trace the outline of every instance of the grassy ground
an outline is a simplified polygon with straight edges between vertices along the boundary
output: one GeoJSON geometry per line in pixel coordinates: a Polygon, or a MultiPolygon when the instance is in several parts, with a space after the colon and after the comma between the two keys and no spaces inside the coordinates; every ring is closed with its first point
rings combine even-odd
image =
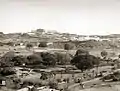
{"type": "MultiPolygon", "coordinates": [[[[54,51],[61,52],[66,52],[65,50],[61,49],[50,49],[46,48],[48,49],[43,49],[35,48],[30,50],[26,50],[25,47],[14,47],[16,48],[12,47],[4,46],[5,47],[0,47],[0,51],[1,55],[2,55],[7,52],[11,50],[17,49],[15,50],[21,53],[18,54],[21,55],[29,55],[33,53],[33,51],[39,51],[37,52],[44,51],[50,51],[54,52],[52,51],[56,52],[54,51]]],[[[118,89],[119,89],[118,86],[114,85],[113,87],[107,87],[102,88],[102,87],[97,89],[95,88],[91,88],[84,90],[80,90],[83,91],[103,91],[107,90],[112,91],[116,91],[118,90],[113,90],[117,88],[118,89]],[[110,88],[114,88],[112,89],[110,88]]],[[[29,79],[36,81],[41,81],[40,78],[40,74],[38,73],[33,73],[35,74],[27,75],[29,76],[22,78],[24,79],[30,80],[29,79]]],[[[67,78],[72,79],[72,74],[62,74],[62,78],[61,78],[61,74],[56,74],[56,75],[55,79],[62,79],[67,78]]],[[[97,56],[100,56],[100,54],[102,50],[103,49],[93,49],[95,50],[91,49],[93,50],[89,50],[90,54],[97,56]]],[[[118,50],[107,49],[106,51],[108,51],[110,53],[115,52],[116,55],[112,57],[117,57],[120,52],[119,48],[118,50]]],[[[94,81],[86,83],[86,86],[91,86],[91,85],[96,83],[97,84],[101,84],[101,82],[97,80],[97,82],[95,79],[94,81]]],[[[99,71],[108,70],[111,68],[109,67],[108,67],[104,66],[106,67],[101,67],[100,66],[99,71]]],[[[74,87],[70,90],[73,91],[79,91],[80,89],[80,87],[78,86],[75,87],[73,86],[74,87]]],[[[82,73],[76,73],[74,77],[78,77],[78,78],[82,77],[82,73]]],[[[76,50],[69,50],[69,53],[73,55],[75,54],[76,50]]],[[[74,84],[75,83],[71,84],[72,85],[74,85],[74,84]]],[[[51,80],[53,80],[52,77],[51,80]]],[[[49,81],[48,79],[47,81],[49,81]]]]}

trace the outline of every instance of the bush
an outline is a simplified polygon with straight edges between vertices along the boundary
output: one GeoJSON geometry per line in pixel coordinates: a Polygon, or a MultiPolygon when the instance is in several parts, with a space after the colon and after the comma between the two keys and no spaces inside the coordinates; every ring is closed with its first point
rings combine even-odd
{"type": "Polygon", "coordinates": [[[5,67],[8,66],[6,67],[10,66],[14,66],[12,60],[14,58],[15,54],[13,51],[10,51],[8,52],[4,55],[1,57],[0,62],[1,66],[0,64],[1,67],[5,67]]]}
{"type": "Polygon", "coordinates": [[[28,60],[27,64],[30,65],[41,64],[43,62],[41,56],[40,56],[36,54],[32,54],[32,55],[27,56],[27,60],[28,60]]]}
{"type": "Polygon", "coordinates": [[[56,56],[53,54],[46,52],[42,52],[41,55],[43,61],[43,65],[50,66],[55,66],[57,61],[56,56]]]}
{"type": "Polygon", "coordinates": [[[48,79],[47,73],[41,73],[41,75],[40,79],[44,80],[48,79]]]}
{"type": "Polygon", "coordinates": [[[26,57],[21,55],[17,56],[16,56],[12,59],[12,63],[13,61],[15,66],[23,65],[23,63],[27,63],[28,61],[26,57]]]}
{"type": "Polygon", "coordinates": [[[61,53],[56,52],[55,54],[57,58],[57,63],[60,65],[70,64],[70,62],[72,58],[70,55],[71,54],[61,53]]]}
{"type": "Polygon", "coordinates": [[[14,46],[14,43],[13,42],[9,42],[5,44],[9,46],[14,46]]]}
{"type": "Polygon", "coordinates": [[[60,83],[62,82],[61,79],[56,79],[57,82],[60,83]]]}
{"type": "Polygon", "coordinates": [[[26,49],[30,49],[34,46],[30,43],[29,43],[26,45],[26,49]]]}
{"type": "Polygon", "coordinates": [[[1,75],[5,76],[15,74],[15,72],[12,68],[8,67],[4,67],[6,68],[3,68],[0,72],[1,75]]]}
{"type": "Polygon", "coordinates": [[[65,50],[70,50],[70,45],[69,44],[65,44],[64,47],[65,50]]]}
{"type": "Polygon", "coordinates": [[[89,52],[83,49],[78,49],[76,52],[75,56],[82,55],[89,55],[89,52]]]}
{"type": "Polygon", "coordinates": [[[106,51],[102,51],[101,54],[101,55],[103,58],[107,57],[108,53],[106,51]]]}
{"type": "Polygon", "coordinates": [[[58,84],[54,82],[49,82],[49,84],[50,88],[55,89],[59,88],[58,87],[58,84]]]}
{"type": "Polygon", "coordinates": [[[47,42],[39,42],[41,43],[37,46],[40,47],[47,47],[47,42]]]}

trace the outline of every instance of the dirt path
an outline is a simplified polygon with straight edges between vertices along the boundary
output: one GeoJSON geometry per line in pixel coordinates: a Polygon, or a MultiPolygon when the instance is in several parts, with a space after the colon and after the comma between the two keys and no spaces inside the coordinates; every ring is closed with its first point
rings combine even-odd
{"type": "MultiPolygon", "coordinates": [[[[90,83],[86,86],[88,87],[84,86],[87,88],[89,88],[92,84],[100,79],[101,78],[97,78],[87,81],[83,82],[83,84],[85,84],[90,83]]],[[[71,90],[77,88],[75,87],[80,87],[79,83],[75,83],[77,84],[70,85],[68,88],[69,91],[73,91],[71,90]]]]}

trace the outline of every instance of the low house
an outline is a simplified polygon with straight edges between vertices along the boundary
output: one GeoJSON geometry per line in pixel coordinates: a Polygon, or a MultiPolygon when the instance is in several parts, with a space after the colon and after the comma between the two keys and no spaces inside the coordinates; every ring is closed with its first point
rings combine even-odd
{"type": "Polygon", "coordinates": [[[0,86],[5,86],[6,84],[6,77],[4,77],[0,76],[0,86]]]}
{"type": "Polygon", "coordinates": [[[0,84],[1,86],[5,86],[9,88],[11,88],[15,87],[16,84],[15,84],[13,79],[15,78],[12,76],[5,76],[7,77],[0,76],[0,84]]]}

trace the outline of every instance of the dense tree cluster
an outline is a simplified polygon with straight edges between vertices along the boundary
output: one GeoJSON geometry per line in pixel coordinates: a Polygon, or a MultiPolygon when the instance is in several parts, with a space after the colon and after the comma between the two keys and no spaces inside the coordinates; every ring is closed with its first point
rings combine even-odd
{"type": "Polygon", "coordinates": [[[65,53],[53,52],[54,53],[47,52],[33,53],[32,55],[26,56],[20,56],[22,55],[16,56],[15,57],[14,52],[10,52],[6,53],[3,57],[2,56],[0,62],[1,66],[0,64],[1,68],[3,66],[11,67],[12,66],[22,66],[23,64],[28,65],[43,65],[47,67],[52,66],[50,67],[54,67],[56,64],[63,65],[70,64],[70,63],[74,65],[79,69],[81,69],[81,71],[83,71],[87,69],[89,69],[95,66],[95,65],[98,66],[99,66],[100,61],[101,59],[92,55],[90,55],[88,51],[82,50],[78,49],[80,50],[77,50],[75,55],[73,56],[72,56],[68,53],[63,52],[65,53]]]}
{"type": "Polygon", "coordinates": [[[87,70],[85,69],[90,69],[91,68],[95,66],[93,65],[98,65],[99,63],[99,59],[96,57],[92,55],[77,55],[79,56],[75,56],[71,61],[71,64],[75,65],[76,67],[82,71],[87,70]]]}
{"type": "Polygon", "coordinates": [[[7,53],[1,57],[0,62],[0,67],[9,67],[13,66],[11,67],[15,66],[19,66],[24,64],[27,65],[40,65],[41,64],[47,66],[55,66],[57,62],[57,56],[54,54],[46,52],[37,53],[33,53],[33,54],[28,56],[16,55],[18,56],[14,55],[14,52],[9,52],[7,53]]]}
{"type": "Polygon", "coordinates": [[[82,71],[84,71],[84,70],[92,68],[96,65],[98,66],[100,61],[100,58],[96,57],[92,55],[90,55],[88,51],[81,50],[77,50],[77,51],[74,57],[71,61],[71,64],[75,65],[76,67],[82,71]]]}

